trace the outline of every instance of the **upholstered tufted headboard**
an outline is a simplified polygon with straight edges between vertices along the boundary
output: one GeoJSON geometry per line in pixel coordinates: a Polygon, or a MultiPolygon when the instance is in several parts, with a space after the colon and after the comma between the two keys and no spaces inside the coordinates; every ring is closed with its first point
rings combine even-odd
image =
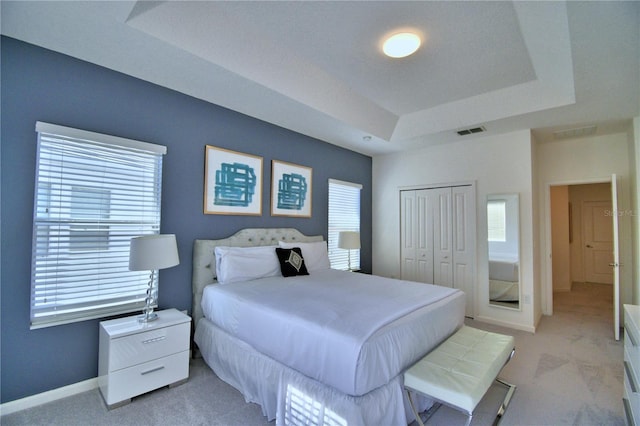
{"type": "Polygon", "coordinates": [[[193,293],[192,308],[193,323],[195,326],[203,315],[201,304],[203,290],[205,286],[216,282],[216,265],[214,251],[215,247],[220,246],[250,247],[259,246],[278,245],[278,241],[295,242],[310,242],[323,241],[323,236],[306,236],[294,228],[246,228],[227,238],[218,240],[194,240],[193,257],[192,292],[193,293]]]}

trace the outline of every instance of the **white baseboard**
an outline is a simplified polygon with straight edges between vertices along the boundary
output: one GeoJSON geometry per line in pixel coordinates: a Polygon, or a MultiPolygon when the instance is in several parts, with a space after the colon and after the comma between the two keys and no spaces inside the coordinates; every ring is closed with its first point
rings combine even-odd
{"type": "Polygon", "coordinates": [[[0,415],[7,415],[26,409],[31,408],[60,399],[67,397],[72,396],[98,388],[98,377],[48,391],[13,401],[8,402],[0,405],[0,415]]]}
{"type": "Polygon", "coordinates": [[[535,327],[527,326],[521,324],[504,321],[496,320],[492,318],[481,316],[475,316],[474,320],[504,327],[509,328],[520,330],[528,332],[535,334],[535,327]]]}

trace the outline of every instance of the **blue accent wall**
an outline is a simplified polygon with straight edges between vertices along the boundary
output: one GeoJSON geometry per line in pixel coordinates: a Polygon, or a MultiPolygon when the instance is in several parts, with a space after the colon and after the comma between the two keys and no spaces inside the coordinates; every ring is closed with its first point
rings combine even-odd
{"type": "Polygon", "coordinates": [[[35,330],[29,330],[30,268],[36,146],[35,122],[40,121],[160,144],[168,147],[163,170],[162,233],[176,233],[181,261],[179,266],[160,272],[159,306],[191,310],[191,262],[193,241],[197,238],[224,238],[245,227],[293,227],[308,235],[327,234],[327,212],[328,178],[363,183],[361,200],[362,270],[371,271],[371,208],[372,158],[264,122],[162,87],[98,66],[2,36],[1,47],[1,295],[1,402],[6,402],[96,377],[98,357],[98,319],[35,330]],[[204,159],[205,145],[212,145],[263,157],[262,216],[203,215],[204,159]],[[313,168],[312,218],[270,217],[271,162],[272,158],[313,168]]]}

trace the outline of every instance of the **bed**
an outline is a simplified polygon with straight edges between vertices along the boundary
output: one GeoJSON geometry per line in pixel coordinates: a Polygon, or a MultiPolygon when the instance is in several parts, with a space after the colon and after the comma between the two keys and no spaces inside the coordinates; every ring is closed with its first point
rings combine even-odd
{"type": "Polygon", "coordinates": [[[490,255],[489,266],[490,301],[501,302],[519,302],[519,262],[517,257],[500,255],[490,255]]]}
{"type": "MultiPolygon", "coordinates": [[[[462,326],[465,306],[464,294],[459,290],[329,269],[327,260],[319,263],[310,249],[325,244],[322,236],[306,236],[291,228],[263,229],[244,229],[229,238],[217,240],[196,240],[194,244],[193,273],[193,316],[195,325],[194,342],[205,361],[220,378],[240,391],[247,401],[259,404],[265,416],[279,424],[338,424],[361,425],[379,424],[400,425],[413,421],[413,416],[403,393],[402,372],[462,326]],[[309,275],[296,275],[285,278],[270,273],[255,279],[230,282],[220,263],[229,247],[262,247],[268,251],[278,246],[301,253],[309,267],[309,275]],[[224,285],[217,282],[216,275],[224,276],[224,285]]],[[[420,399],[421,408],[426,408],[431,401],[420,399]]]]}

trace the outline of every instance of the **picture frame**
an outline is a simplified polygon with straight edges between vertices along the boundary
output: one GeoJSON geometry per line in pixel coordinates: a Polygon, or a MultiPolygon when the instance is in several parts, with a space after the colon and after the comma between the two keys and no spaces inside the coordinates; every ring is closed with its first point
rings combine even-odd
{"type": "Polygon", "coordinates": [[[205,145],[205,152],[204,214],[243,215],[253,215],[258,216],[262,215],[263,157],[251,155],[209,145],[205,145]]]}
{"type": "Polygon", "coordinates": [[[276,160],[272,160],[271,205],[271,216],[286,216],[293,217],[310,218],[312,214],[312,168],[276,160]]]}

